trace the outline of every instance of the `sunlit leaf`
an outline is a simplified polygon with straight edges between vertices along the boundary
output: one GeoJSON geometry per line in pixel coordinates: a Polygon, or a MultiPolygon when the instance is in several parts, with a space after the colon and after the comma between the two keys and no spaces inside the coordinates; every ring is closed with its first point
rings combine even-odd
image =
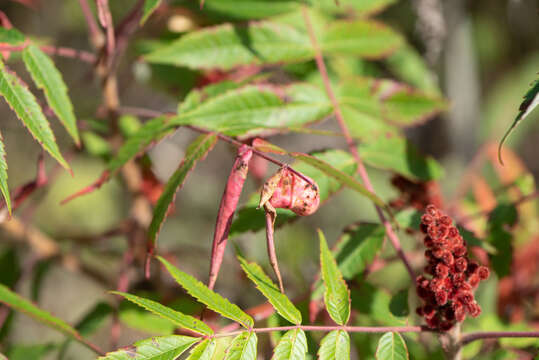
{"type": "Polygon", "coordinates": [[[175,359],[191,347],[195,343],[200,340],[198,338],[176,335],[168,335],[170,336],[154,337],[136,342],[134,345],[114,352],[107,353],[105,356],[99,357],[100,360],[171,360],[175,359]]]}
{"type": "Polygon", "coordinates": [[[256,333],[246,331],[236,336],[230,345],[227,350],[225,360],[257,360],[257,337],[256,333]]]}
{"type": "Polygon", "coordinates": [[[302,320],[300,311],[297,309],[285,294],[281,293],[279,289],[265,273],[259,265],[253,262],[249,263],[244,259],[238,256],[239,260],[243,269],[247,275],[256,285],[256,286],[270,302],[279,314],[292,323],[300,325],[302,320]]]}
{"type": "Polygon", "coordinates": [[[61,154],[58,147],[53,133],[48,122],[43,113],[42,110],[33,94],[25,87],[16,75],[8,71],[2,61],[0,61],[0,94],[4,97],[11,108],[33,136],[47,152],[61,164],[64,168],[69,169],[69,166],[61,154]]]}
{"type": "Polygon", "coordinates": [[[170,126],[195,125],[210,130],[218,131],[232,136],[245,135],[253,136],[265,130],[274,128],[285,129],[289,126],[297,127],[321,119],[330,113],[331,109],[329,102],[315,102],[304,99],[296,101],[289,101],[282,98],[274,90],[252,86],[247,86],[236,90],[232,90],[211,98],[197,106],[185,111],[180,111],[177,116],[171,119],[170,126]]]}
{"type": "Polygon", "coordinates": [[[206,339],[201,342],[192,348],[188,357],[186,360],[212,360],[214,354],[216,349],[216,343],[215,339],[206,339]]]}
{"type": "Polygon", "coordinates": [[[39,308],[26,299],[15,293],[5,286],[0,283],[0,302],[31,317],[47,326],[63,333],[77,340],[81,339],[80,334],[72,327],[64,321],[39,308]]]}
{"type": "Polygon", "coordinates": [[[379,340],[378,347],[376,353],[376,360],[409,360],[408,351],[406,345],[402,337],[399,333],[389,332],[383,335],[379,340]]]}
{"type": "Polygon", "coordinates": [[[8,29],[4,27],[0,27],[0,43],[6,43],[12,45],[19,45],[24,42],[25,38],[25,36],[15,28],[8,29]]]}
{"type": "Polygon", "coordinates": [[[211,328],[201,321],[193,317],[174,310],[170,308],[152,300],[121,292],[113,291],[112,293],[125,297],[128,300],[163,318],[170,321],[179,327],[184,328],[203,335],[210,335],[214,333],[211,328]]]}
{"type": "Polygon", "coordinates": [[[76,118],[72,104],[68,94],[68,89],[64,81],[62,76],[49,56],[42,51],[35,45],[29,45],[22,53],[22,57],[28,71],[37,87],[44,91],[47,102],[67,131],[77,144],[81,144],[76,123],[76,118]]]}
{"type": "Polygon", "coordinates": [[[274,360],[302,360],[306,359],[307,347],[307,340],[304,331],[300,329],[293,329],[295,330],[290,330],[284,334],[276,347],[275,347],[273,355],[271,359],[274,360]]]}
{"type": "Polygon", "coordinates": [[[160,229],[165,219],[168,209],[173,202],[177,191],[182,187],[187,176],[199,160],[203,159],[214,146],[218,140],[215,134],[201,135],[189,145],[186,151],[185,156],[178,168],[167,182],[163,191],[154,208],[153,217],[148,229],[148,236],[150,243],[154,244],[158,235],[160,229]]]}
{"type": "Polygon", "coordinates": [[[325,286],[324,299],[328,313],[335,322],[340,325],[346,325],[350,316],[350,293],[334,258],[328,247],[325,237],[321,230],[318,231],[320,242],[320,258],[322,278],[325,286]]]}
{"type": "Polygon", "coordinates": [[[7,182],[8,176],[7,170],[8,168],[6,160],[6,155],[3,140],[2,134],[0,132],[0,190],[4,198],[9,214],[11,214],[11,199],[7,182]]]}
{"type": "Polygon", "coordinates": [[[220,295],[214,292],[201,282],[189,275],[181,271],[161,257],[158,258],[177,282],[192,296],[212,310],[230,319],[239,323],[248,329],[252,327],[254,322],[252,318],[244,312],[236,305],[231,303],[220,295]]]}
{"type": "Polygon", "coordinates": [[[532,83],[531,89],[524,95],[524,100],[521,104],[519,108],[519,113],[510,127],[504,135],[502,139],[499,144],[498,152],[499,162],[503,163],[501,155],[501,151],[503,144],[507,138],[519,123],[521,121],[527,117],[539,104],[539,78],[532,83]]]}
{"type": "Polygon", "coordinates": [[[321,360],[343,360],[350,359],[350,338],[347,332],[342,330],[334,330],[329,333],[322,339],[318,353],[318,358],[321,360]]]}

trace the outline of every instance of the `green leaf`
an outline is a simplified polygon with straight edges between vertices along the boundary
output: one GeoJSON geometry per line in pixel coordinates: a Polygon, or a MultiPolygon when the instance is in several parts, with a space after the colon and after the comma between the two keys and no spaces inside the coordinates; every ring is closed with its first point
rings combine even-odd
{"type": "Polygon", "coordinates": [[[301,4],[292,0],[210,0],[205,2],[204,6],[204,10],[212,11],[238,19],[244,19],[248,20],[259,19],[286,13],[299,9],[301,4]]]}
{"type": "MultiPolygon", "coordinates": [[[[230,233],[230,237],[249,231],[258,231],[265,228],[266,224],[265,219],[261,210],[257,209],[260,195],[257,193],[250,198],[248,204],[238,211],[236,218],[231,226],[230,233]]],[[[324,172],[303,162],[297,161],[291,165],[294,169],[311,178],[318,184],[321,203],[324,203],[330,197],[342,188],[341,183],[333,178],[326,176],[324,172]]],[[[349,175],[354,174],[357,166],[354,160],[350,154],[341,150],[327,150],[321,152],[313,153],[312,156],[331,164],[339,170],[349,175]]],[[[277,216],[275,226],[278,227],[297,218],[297,216],[292,211],[283,209],[277,209],[277,216]]]]}
{"type": "Polygon", "coordinates": [[[154,208],[153,217],[148,230],[149,241],[153,244],[155,244],[159,231],[164,221],[169,208],[174,201],[176,193],[182,187],[187,176],[199,160],[204,159],[207,154],[213,148],[217,141],[216,135],[212,134],[201,135],[188,146],[185,156],[180,165],[168,181],[163,191],[154,208]]]}
{"type": "Polygon", "coordinates": [[[265,130],[274,128],[283,129],[290,127],[297,127],[321,119],[330,113],[331,109],[329,102],[314,102],[303,99],[296,101],[285,101],[275,91],[254,86],[247,86],[236,90],[232,90],[211,98],[198,106],[189,108],[187,111],[181,112],[171,120],[170,126],[189,125],[197,125],[209,130],[218,131],[231,136],[246,135],[253,136],[265,130]]]}
{"type": "Polygon", "coordinates": [[[304,331],[300,329],[293,329],[295,330],[290,330],[284,334],[278,344],[274,349],[274,353],[271,359],[274,360],[302,360],[306,359],[307,347],[307,340],[304,331]]]}
{"type": "Polygon", "coordinates": [[[55,138],[50,126],[34,96],[22,83],[15,74],[9,72],[1,60],[0,62],[0,93],[6,100],[10,107],[24,124],[32,135],[40,144],[54,158],[65,168],[69,170],[69,166],[61,154],[56,143],[55,138]]]}
{"type": "MultiPolygon", "coordinates": [[[[56,348],[56,345],[51,343],[45,343],[41,344],[18,344],[10,347],[7,353],[8,359],[13,360],[22,360],[35,359],[37,360],[42,359],[48,354],[56,348]]],[[[0,359],[2,359],[1,355],[0,359]]]]}
{"type": "MultiPolygon", "coordinates": [[[[391,80],[372,78],[355,77],[343,81],[336,89],[338,100],[345,107],[349,107],[356,112],[351,114],[356,117],[361,116],[371,123],[382,120],[389,125],[397,125],[401,127],[413,126],[424,122],[447,108],[446,102],[438,95],[428,94],[414,89],[404,84],[391,80]]],[[[376,131],[375,135],[379,135],[382,130],[380,125],[369,124],[369,127],[373,127],[376,131]]],[[[365,141],[374,141],[371,137],[365,141]]]]}
{"type": "Polygon", "coordinates": [[[430,70],[424,59],[414,48],[409,45],[403,45],[389,57],[385,61],[390,71],[396,75],[401,79],[427,93],[437,95],[441,93],[434,73],[430,70]]]}
{"type": "Polygon", "coordinates": [[[511,273],[512,260],[513,256],[513,248],[512,243],[513,237],[511,233],[501,228],[493,228],[486,239],[496,250],[494,254],[489,254],[490,261],[493,268],[499,278],[505,277],[511,273]]]}
{"type": "Polygon", "coordinates": [[[61,332],[78,340],[80,339],[79,333],[71,326],[62,320],[39,308],[26,299],[15,293],[5,286],[0,283],[0,302],[18,311],[22,312],[49,327],[61,332]]]}
{"type": "Polygon", "coordinates": [[[216,348],[216,343],[215,339],[209,340],[211,339],[206,339],[201,342],[194,347],[191,351],[189,356],[186,360],[211,360],[215,352],[216,348]]]}
{"type": "Polygon", "coordinates": [[[524,96],[524,100],[521,104],[519,108],[519,113],[510,127],[506,132],[502,138],[499,144],[498,151],[498,155],[499,161],[503,164],[501,153],[502,147],[504,143],[507,138],[519,123],[529,115],[539,103],[539,78],[533,82],[530,90],[528,90],[524,96]]]}
{"type": "Polygon", "coordinates": [[[126,293],[115,291],[110,292],[124,297],[128,300],[163,318],[168,320],[180,327],[204,335],[209,335],[213,334],[213,330],[203,322],[193,317],[174,310],[159,303],[151,300],[126,293]]]}
{"type": "Polygon", "coordinates": [[[67,131],[77,144],[81,144],[76,123],[76,119],[71,101],[68,95],[68,89],[60,73],[51,59],[35,45],[29,45],[22,53],[22,57],[28,71],[37,87],[44,91],[47,102],[67,131]]]}
{"type": "Polygon", "coordinates": [[[200,340],[198,338],[175,335],[169,335],[171,336],[154,337],[136,342],[135,344],[127,348],[105,354],[107,355],[98,358],[101,360],[173,360],[190,348],[193,344],[200,340]]]}
{"type": "Polygon", "coordinates": [[[252,318],[244,312],[236,305],[231,303],[226,299],[209,289],[202,283],[193,277],[181,271],[161,257],[158,258],[177,282],[192,296],[212,310],[230,319],[239,323],[248,329],[252,327],[254,322],[252,318]]]}
{"type": "Polygon", "coordinates": [[[264,64],[311,59],[315,55],[308,36],[291,26],[263,21],[258,23],[252,23],[247,26],[237,26],[226,24],[191,32],[170,44],[155,51],[145,56],[146,60],[153,63],[169,64],[179,66],[184,66],[194,69],[210,69],[215,68],[227,70],[239,65],[252,64],[264,64]]]}
{"type": "Polygon", "coordinates": [[[387,7],[397,2],[399,0],[364,0],[360,1],[352,0],[340,0],[337,2],[334,0],[313,0],[312,2],[314,6],[319,6],[322,10],[334,13],[349,13],[349,11],[354,11],[354,14],[362,17],[372,15],[381,12],[387,7]]]}
{"type": "Polygon", "coordinates": [[[397,317],[405,317],[409,315],[408,292],[408,288],[400,291],[392,297],[389,306],[389,308],[392,314],[397,317]]]}
{"type": "Polygon", "coordinates": [[[257,360],[257,337],[256,333],[252,332],[243,332],[235,337],[227,350],[225,360],[257,360]]]}
{"type": "Polygon", "coordinates": [[[383,208],[387,209],[387,208],[383,201],[376,195],[368,190],[358,181],[353,177],[334,167],[330,164],[313,156],[301,153],[290,153],[291,156],[308,164],[322,171],[327,175],[335,179],[344,185],[354,190],[368,198],[377,205],[383,208]]]}
{"type": "Polygon", "coordinates": [[[363,143],[358,146],[358,150],[364,162],[374,167],[393,171],[413,181],[427,181],[440,179],[444,174],[443,168],[435,159],[430,156],[424,156],[419,151],[410,141],[405,138],[396,136],[386,137],[382,136],[373,142],[363,143]]]}
{"type": "Polygon", "coordinates": [[[359,289],[352,289],[351,294],[352,302],[352,306],[359,314],[364,315],[377,325],[390,326],[406,325],[408,318],[397,316],[397,314],[392,312],[391,303],[393,299],[388,292],[367,282],[361,282],[359,289]]]}
{"type": "Polygon", "coordinates": [[[22,44],[25,40],[25,36],[20,32],[16,29],[12,28],[11,29],[7,29],[3,27],[0,27],[0,43],[6,43],[12,45],[18,45],[22,44]]]}
{"type": "Polygon", "coordinates": [[[328,247],[325,237],[321,230],[318,231],[320,242],[320,258],[322,277],[325,287],[324,299],[328,313],[335,322],[340,325],[346,325],[350,316],[350,308],[351,304],[350,297],[350,292],[345,282],[334,258],[328,247]]]}
{"type": "Polygon", "coordinates": [[[409,360],[408,351],[406,345],[402,337],[399,333],[387,332],[380,338],[376,352],[376,360],[409,360]]]}
{"type": "MultiPolygon", "coordinates": [[[[381,249],[385,235],[385,230],[381,225],[375,224],[363,223],[346,230],[337,242],[332,252],[344,279],[351,280],[355,278],[364,271],[367,266],[371,263],[376,255],[381,249]]],[[[322,280],[318,278],[311,293],[311,300],[317,300],[323,297],[324,289],[322,280]]]]}
{"type": "Polygon", "coordinates": [[[5,148],[4,146],[2,134],[0,132],[0,190],[4,198],[6,206],[10,215],[11,215],[11,200],[7,181],[8,177],[7,169],[8,169],[6,158],[5,148]]]}
{"type": "Polygon", "coordinates": [[[387,56],[401,46],[402,42],[401,36],[386,26],[378,22],[363,20],[355,21],[336,21],[324,31],[321,41],[321,46],[323,54],[328,55],[353,55],[371,59],[375,59],[387,56]]]}
{"type": "Polygon", "coordinates": [[[155,11],[160,4],[162,0],[145,0],[144,4],[143,13],[142,17],[140,21],[140,25],[143,25],[154,11],[155,11]]]}
{"type": "Polygon", "coordinates": [[[320,347],[318,353],[318,358],[321,360],[341,360],[350,359],[350,338],[347,332],[342,330],[334,330],[329,333],[322,339],[320,347]]]}
{"type": "Polygon", "coordinates": [[[165,124],[167,123],[167,118],[163,116],[164,117],[158,117],[148,121],[121,146],[116,155],[108,164],[107,167],[109,172],[113,173],[118,170],[130,160],[140,153],[153,142],[160,140],[165,135],[171,131],[165,128],[165,124]]]}
{"type": "Polygon", "coordinates": [[[301,313],[293,304],[285,294],[281,293],[279,289],[265,273],[259,265],[253,262],[249,263],[243,258],[238,256],[241,266],[247,275],[255,284],[257,288],[266,297],[281,316],[290,322],[297,325],[301,324],[302,320],[301,313]]]}
{"type": "MultiPolygon", "coordinates": [[[[169,44],[156,50],[145,56],[146,60],[152,63],[168,64],[196,69],[218,69],[227,70],[240,65],[257,64],[269,64],[304,61],[313,59],[315,52],[305,28],[303,18],[298,16],[302,23],[271,22],[269,21],[253,22],[245,26],[225,24],[192,32],[169,44]]],[[[313,22],[315,33],[324,34],[319,40],[321,49],[324,55],[351,55],[369,58],[380,58],[388,55],[402,44],[402,37],[382,23],[364,20],[332,22],[329,26],[321,20],[313,22]]]]}

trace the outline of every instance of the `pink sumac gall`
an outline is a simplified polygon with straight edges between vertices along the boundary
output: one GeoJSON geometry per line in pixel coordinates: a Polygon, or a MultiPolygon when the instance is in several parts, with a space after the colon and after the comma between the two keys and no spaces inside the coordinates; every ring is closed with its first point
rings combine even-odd
{"type": "Polygon", "coordinates": [[[274,238],[274,224],[276,216],[276,209],[279,208],[289,209],[298,215],[303,216],[309,215],[315,212],[319,208],[320,200],[318,185],[311,179],[307,177],[303,178],[298,175],[287,167],[284,166],[265,182],[262,189],[259,207],[264,207],[266,214],[266,233],[268,254],[270,262],[278,281],[281,292],[284,292],[284,289],[275,251],[274,238]]]}
{"type": "Polygon", "coordinates": [[[215,229],[212,250],[208,287],[213,290],[223,258],[229,234],[230,226],[237,206],[248,171],[248,165],[252,155],[252,150],[246,145],[242,145],[239,149],[227,182],[220,204],[215,229]]]}

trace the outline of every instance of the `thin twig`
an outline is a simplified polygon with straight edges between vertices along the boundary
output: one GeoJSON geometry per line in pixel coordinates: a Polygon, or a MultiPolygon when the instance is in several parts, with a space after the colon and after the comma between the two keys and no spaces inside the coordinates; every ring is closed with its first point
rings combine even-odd
{"type": "Polygon", "coordinates": [[[464,334],[461,338],[460,344],[465,345],[476,340],[487,339],[510,338],[539,338],[539,331],[521,331],[519,332],[475,332],[464,334]]]}
{"type": "Polygon", "coordinates": [[[116,45],[115,34],[112,17],[109,6],[108,0],[96,0],[97,7],[98,11],[98,18],[100,22],[106,31],[106,43],[107,57],[111,58],[114,53],[116,45]]]}
{"type": "Polygon", "coordinates": [[[87,24],[90,35],[90,40],[95,49],[100,49],[102,46],[104,41],[104,37],[97,23],[89,5],[87,0],[79,0],[79,3],[87,24]]]}
{"type": "MultiPolygon", "coordinates": [[[[339,103],[332,89],[331,85],[321,50],[317,42],[314,31],[307,8],[303,5],[302,12],[306,25],[309,36],[315,52],[315,59],[324,84],[325,89],[329,98],[333,105],[335,116],[348,145],[350,152],[356,160],[358,166],[357,171],[366,187],[371,193],[375,194],[374,188],[371,182],[362,160],[357,150],[357,148],[345,122],[339,103]]],[[[415,282],[415,275],[410,263],[401,247],[399,239],[390,223],[379,206],[375,205],[378,216],[385,229],[387,237],[389,238],[398,255],[401,259],[412,281],[415,282]]]]}
{"type": "MultiPolygon", "coordinates": [[[[261,328],[257,328],[249,329],[253,332],[258,333],[265,333],[277,331],[285,331],[299,329],[306,331],[321,332],[328,332],[336,330],[341,330],[354,333],[375,333],[396,332],[400,333],[413,332],[426,332],[430,330],[420,326],[386,327],[371,327],[349,326],[337,326],[298,325],[294,326],[273,327],[261,328]]],[[[215,334],[214,337],[223,337],[234,336],[244,332],[244,330],[235,331],[215,334]]]]}
{"type": "MultiPolygon", "coordinates": [[[[56,55],[68,58],[81,60],[81,61],[89,63],[95,63],[96,59],[94,54],[83,50],[79,50],[67,47],[57,47],[48,45],[44,45],[39,48],[44,52],[50,55],[56,55]]],[[[20,45],[0,44],[0,51],[22,51],[32,43],[27,41],[20,45]]]]}

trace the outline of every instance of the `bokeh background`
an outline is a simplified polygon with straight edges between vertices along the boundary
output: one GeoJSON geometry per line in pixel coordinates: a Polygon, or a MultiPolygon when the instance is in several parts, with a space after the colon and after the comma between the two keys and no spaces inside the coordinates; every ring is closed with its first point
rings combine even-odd
{"type": "MultiPolygon", "coordinates": [[[[425,58],[433,73],[432,83],[437,85],[450,104],[449,110],[426,123],[408,130],[408,137],[425,152],[437,158],[445,168],[445,176],[440,183],[445,199],[452,199],[474,156],[489,143],[496,144],[515,117],[522,98],[539,71],[539,5],[536,0],[400,0],[377,17],[406,35],[409,41],[425,58]]],[[[50,158],[46,161],[51,180],[50,185],[34,193],[17,214],[19,219],[37,229],[58,244],[60,251],[53,259],[43,260],[4,224],[0,228],[0,280],[13,279],[19,292],[35,299],[43,307],[74,324],[100,301],[111,301],[106,291],[115,288],[126,246],[125,237],[105,234],[118,227],[131,209],[130,199],[120,179],[115,179],[94,193],[61,207],[60,200],[95,180],[104,168],[105,162],[99,155],[99,143],[90,151],[77,151],[57,122],[51,122],[61,148],[69,156],[74,172],[73,177],[57,168],[50,158]]],[[[118,73],[121,104],[172,112],[189,89],[201,81],[203,74],[162,65],[150,65],[138,59],[151,44],[150,39],[171,40],[187,29],[224,19],[219,14],[201,15],[196,1],[168,1],[133,38],[118,73]]],[[[198,165],[177,197],[174,213],[169,216],[159,237],[159,251],[177,256],[181,269],[203,279],[207,276],[212,235],[219,202],[235,150],[220,142],[207,159],[198,165]]],[[[344,189],[316,214],[279,229],[276,234],[277,250],[286,286],[292,298],[304,301],[318,268],[316,227],[322,228],[330,242],[334,243],[344,227],[358,220],[376,221],[374,210],[369,203],[352,191],[344,189]]],[[[0,8],[20,31],[45,43],[90,50],[86,25],[78,1],[54,0],[34,0],[16,1],[0,0],[0,8]]],[[[0,101],[0,129],[5,140],[9,166],[9,185],[13,189],[33,179],[40,148],[15,117],[4,101],[0,101]]],[[[102,122],[95,112],[102,102],[100,86],[89,65],[70,59],[55,57],[55,62],[64,75],[82,130],[102,122]]],[[[0,332],[0,349],[11,349],[12,359],[39,359],[29,351],[50,350],[46,358],[55,358],[58,349],[53,345],[63,337],[23,316],[11,315],[0,332]]],[[[232,250],[228,250],[217,286],[218,291],[245,308],[263,301],[242,274],[232,250]]],[[[166,182],[183,157],[185,146],[197,135],[185,130],[180,130],[151,149],[152,169],[159,181],[166,182]]],[[[514,133],[508,143],[534,178],[539,176],[537,143],[539,139],[539,111],[535,111],[514,133]]],[[[171,333],[170,325],[123,303],[120,320],[122,330],[118,345],[125,345],[150,334],[171,333]]],[[[143,279],[142,263],[136,261],[127,271],[132,292],[157,294],[183,308],[196,305],[164,276],[150,283],[143,279]]],[[[307,151],[329,147],[346,148],[340,139],[292,134],[272,138],[276,144],[293,151],[307,151]]],[[[268,267],[264,233],[237,236],[235,243],[248,258],[268,267]]],[[[371,282],[394,292],[408,286],[404,267],[396,263],[371,276],[371,282]]],[[[386,200],[394,198],[397,192],[390,184],[388,174],[369,168],[377,192],[386,200]]],[[[93,354],[79,345],[70,344],[64,359],[91,359],[93,354]]],[[[377,63],[357,60],[356,71],[369,75],[384,74],[377,63]]],[[[135,2],[126,0],[110,0],[113,17],[120,18],[135,2]]],[[[107,349],[113,318],[108,318],[104,327],[92,337],[107,349]]],[[[260,184],[250,177],[242,199],[246,199],[260,184]]],[[[20,62],[12,61],[11,68],[28,80],[20,62]]],[[[306,77],[315,67],[313,61],[297,72],[306,77]]],[[[403,236],[404,247],[415,248],[415,238],[403,236]]],[[[338,130],[330,122],[320,125],[321,129],[338,130]]]]}

